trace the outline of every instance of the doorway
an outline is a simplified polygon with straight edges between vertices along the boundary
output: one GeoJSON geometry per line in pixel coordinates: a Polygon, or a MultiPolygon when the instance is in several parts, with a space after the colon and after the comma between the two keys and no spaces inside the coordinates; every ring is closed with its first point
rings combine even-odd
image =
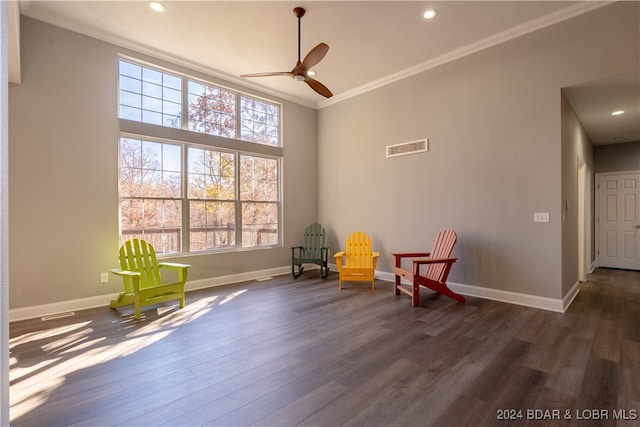
{"type": "Polygon", "coordinates": [[[599,266],[605,267],[636,270],[640,270],[640,170],[631,172],[611,173],[598,174],[598,215],[597,219],[598,231],[598,250],[597,257],[599,266]]]}

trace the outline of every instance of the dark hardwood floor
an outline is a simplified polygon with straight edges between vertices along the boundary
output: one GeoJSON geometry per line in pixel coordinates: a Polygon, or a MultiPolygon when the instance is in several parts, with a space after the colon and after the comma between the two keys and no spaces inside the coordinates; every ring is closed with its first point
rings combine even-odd
{"type": "Polygon", "coordinates": [[[463,304],[423,291],[421,308],[412,308],[408,296],[394,296],[391,283],[377,280],[375,292],[365,283],[350,282],[338,291],[335,272],[323,281],[317,270],[305,272],[297,281],[283,275],[267,281],[244,283],[188,293],[186,309],[170,306],[146,311],[141,321],[135,321],[131,313],[112,312],[108,307],[77,312],[74,316],[44,321],[37,319],[11,323],[11,426],[148,426],[152,425],[291,426],[588,426],[640,426],[640,272],[597,269],[565,314],[473,298],[463,304]]]}

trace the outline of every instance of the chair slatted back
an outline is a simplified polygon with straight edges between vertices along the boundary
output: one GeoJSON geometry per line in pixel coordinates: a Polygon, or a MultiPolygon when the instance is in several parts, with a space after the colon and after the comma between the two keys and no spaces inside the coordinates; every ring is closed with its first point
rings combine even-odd
{"type": "MultiPolygon", "coordinates": [[[[457,240],[457,234],[452,230],[442,230],[436,237],[430,254],[430,258],[435,259],[445,259],[450,257],[457,240]]],[[[430,264],[426,272],[426,277],[439,282],[443,281],[443,275],[445,274],[447,265],[445,264],[430,264]]]]}
{"type": "Polygon", "coordinates": [[[313,223],[306,228],[304,233],[303,252],[305,257],[310,258],[321,258],[322,254],[321,248],[325,247],[325,229],[319,223],[313,223]]]}
{"type": "Polygon", "coordinates": [[[345,249],[345,253],[346,257],[345,262],[345,267],[350,268],[372,268],[372,249],[370,237],[365,232],[357,231],[351,234],[347,239],[345,249]]]}
{"type": "MultiPolygon", "coordinates": [[[[156,253],[152,245],[143,240],[137,239],[132,239],[125,242],[120,249],[119,254],[120,265],[122,270],[134,271],[140,273],[140,288],[160,286],[162,283],[157,263],[156,253]]],[[[129,292],[133,291],[132,286],[127,278],[125,278],[125,289],[129,292]]]]}

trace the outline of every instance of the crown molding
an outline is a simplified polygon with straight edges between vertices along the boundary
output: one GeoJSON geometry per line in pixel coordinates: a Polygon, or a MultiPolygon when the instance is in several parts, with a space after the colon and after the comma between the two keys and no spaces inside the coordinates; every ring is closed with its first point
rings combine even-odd
{"type": "Polygon", "coordinates": [[[320,101],[315,105],[318,110],[360,95],[365,93],[445,64],[505,42],[527,34],[597,9],[615,2],[615,0],[607,0],[603,1],[587,1],[572,5],[552,13],[472,43],[425,62],[379,79],[354,89],[335,96],[329,99],[320,101]]]}

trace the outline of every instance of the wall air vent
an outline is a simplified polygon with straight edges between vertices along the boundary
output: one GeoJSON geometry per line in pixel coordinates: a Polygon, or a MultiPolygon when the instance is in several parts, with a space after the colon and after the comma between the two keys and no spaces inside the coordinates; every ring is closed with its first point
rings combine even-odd
{"type": "Polygon", "coordinates": [[[424,152],[428,151],[428,139],[424,139],[420,140],[414,141],[398,144],[386,146],[386,158],[410,154],[415,154],[420,152],[424,152]]]}

